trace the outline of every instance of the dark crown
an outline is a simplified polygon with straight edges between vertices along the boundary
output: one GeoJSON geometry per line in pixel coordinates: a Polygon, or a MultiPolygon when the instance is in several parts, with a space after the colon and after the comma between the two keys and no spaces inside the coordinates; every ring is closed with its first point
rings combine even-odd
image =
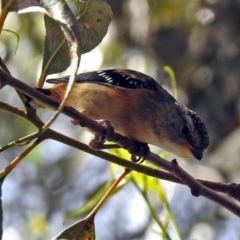
{"type": "Polygon", "coordinates": [[[188,114],[192,120],[194,124],[195,128],[198,133],[200,137],[199,143],[199,147],[202,149],[206,149],[209,145],[209,138],[207,130],[204,124],[199,116],[194,112],[188,109],[187,115],[188,114]]]}

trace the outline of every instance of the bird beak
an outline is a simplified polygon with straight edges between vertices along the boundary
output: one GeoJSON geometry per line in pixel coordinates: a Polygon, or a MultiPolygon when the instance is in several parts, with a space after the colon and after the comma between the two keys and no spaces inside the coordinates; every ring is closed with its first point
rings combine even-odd
{"type": "Polygon", "coordinates": [[[202,158],[203,154],[203,150],[199,149],[195,148],[197,149],[191,149],[191,151],[193,155],[196,159],[200,161],[202,158]]]}

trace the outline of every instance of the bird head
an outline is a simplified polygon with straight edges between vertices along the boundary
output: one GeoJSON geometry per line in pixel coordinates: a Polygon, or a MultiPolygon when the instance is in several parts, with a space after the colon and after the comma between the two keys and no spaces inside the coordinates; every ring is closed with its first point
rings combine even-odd
{"type": "Polygon", "coordinates": [[[194,112],[182,105],[177,105],[180,107],[178,111],[174,111],[174,114],[168,116],[168,121],[165,121],[164,127],[161,128],[164,129],[164,139],[163,143],[161,147],[179,156],[186,158],[191,158],[193,157],[199,160],[201,160],[204,151],[209,145],[209,138],[207,130],[204,124],[199,116],[194,112]]]}

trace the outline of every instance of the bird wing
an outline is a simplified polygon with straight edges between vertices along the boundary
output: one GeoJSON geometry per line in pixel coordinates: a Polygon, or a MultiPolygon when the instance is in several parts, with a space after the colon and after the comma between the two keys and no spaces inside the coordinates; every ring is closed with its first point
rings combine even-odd
{"type": "MultiPolygon", "coordinates": [[[[77,82],[79,83],[90,82],[98,84],[108,85],[113,86],[124,89],[140,89],[138,88],[145,89],[143,88],[150,90],[157,91],[160,85],[152,78],[149,76],[139,72],[133,70],[123,69],[112,69],[108,70],[103,70],[84,73],[78,75],[76,81],[77,82]]],[[[48,79],[47,82],[52,84],[56,84],[69,81],[69,76],[53,79],[48,79]]]]}

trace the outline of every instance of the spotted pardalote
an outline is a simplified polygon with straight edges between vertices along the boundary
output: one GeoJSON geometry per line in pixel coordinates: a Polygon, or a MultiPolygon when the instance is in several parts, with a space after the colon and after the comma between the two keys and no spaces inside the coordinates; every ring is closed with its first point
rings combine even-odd
{"type": "MultiPolygon", "coordinates": [[[[201,159],[204,151],[209,146],[209,139],[207,130],[204,124],[200,118],[196,113],[179,103],[151,77],[137,71],[125,69],[110,69],[79,74],[68,100],[66,104],[73,107],[93,120],[103,119],[108,120],[116,132],[129,138],[137,141],[154,145],[162,148],[179,156],[189,158],[194,157],[199,160],[201,159]]],[[[56,84],[50,89],[37,89],[40,91],[59,101],[63,100],[69,77],[47,80],[48,83],[56,84]]]]}

